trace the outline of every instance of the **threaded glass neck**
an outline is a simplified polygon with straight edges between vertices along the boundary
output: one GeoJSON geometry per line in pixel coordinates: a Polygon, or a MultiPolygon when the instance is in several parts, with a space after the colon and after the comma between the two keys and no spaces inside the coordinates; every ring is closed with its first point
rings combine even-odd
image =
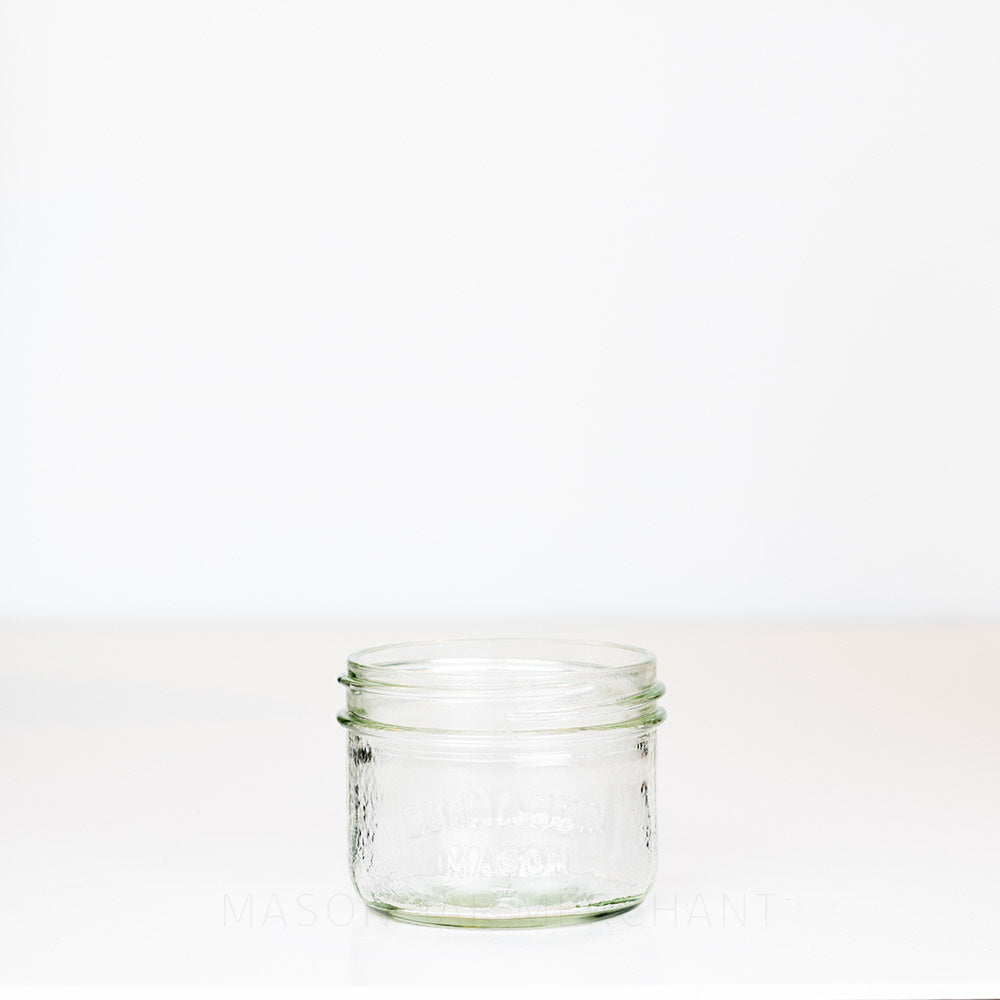
{"type": "Polygon", "coordinates": [[[610,643],[561,640],[500,638],[445,640],[382,646],[364,650],[349,658],[347,671],[339,680],[347,687],[347,711],[338,717],[348,728],[454,734],[554,733],[656,726],[665,715],[656,702],[665,689],[656,679],[655,657],[645,649],[610,643]]]}

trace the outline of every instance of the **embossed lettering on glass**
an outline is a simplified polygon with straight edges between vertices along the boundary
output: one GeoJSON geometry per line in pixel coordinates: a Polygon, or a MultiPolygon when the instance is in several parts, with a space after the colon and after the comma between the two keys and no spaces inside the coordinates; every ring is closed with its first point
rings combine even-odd
{"type": "Polygon", "coordinates": [[[469,926],[530,926],[587,919],[626,910],[642,900],[652,884],[656,860],[655,787],[655,737],[664,714],[657,701],[662,693],[653,655],[644,649],[608,643],[526,639],[445,640],[377,647],[353,655],[341,680],[347,689],[347,710],[338,717],[348,730],[349,860],[354,885],[367,905],[408,921],[469,926]]]}

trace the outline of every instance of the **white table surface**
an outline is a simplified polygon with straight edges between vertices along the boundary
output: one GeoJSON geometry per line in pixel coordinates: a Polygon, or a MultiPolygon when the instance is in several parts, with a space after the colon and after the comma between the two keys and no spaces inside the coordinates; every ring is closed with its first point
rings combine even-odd
{"type": "Polygon", "coordinates": [[[637,911],[587,925],[516,932],[405,926],[367,912],[350,887],[345,863],[344,736],[333,717],[343,698],[335,679],[348,651],[380,641],[496,631],[468,625],[417,629],[282,625],[122,626],[37,624],[0,628],[0,984],[29,985],[394,986],[453,988],[628,984],[675,996],[919,997],[1000,996],[1000,625],[640,627],[598,626],[517,630],[627,641],[654,649],[667,690],[659,754],[660,870],[653,894],[637,911]]]}

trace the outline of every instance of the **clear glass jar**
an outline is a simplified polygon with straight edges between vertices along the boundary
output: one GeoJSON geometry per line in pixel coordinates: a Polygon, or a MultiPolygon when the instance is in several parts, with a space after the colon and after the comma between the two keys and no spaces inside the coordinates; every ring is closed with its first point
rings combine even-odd
{"type": "Polygon", "coordinates": [[[527,639],[490,639],[398,644],[365,650],[351,657],[341,682],[347,687],[347,711],[338,717],[348,730],[349,863],[356,890],[369,906],[409,921],[470,926],[527,926],[587,919],[628,909],[644,899],[655,875],[655,729],[665,716],[656,701],[664,691],[655,674],[655,657],[644,649],[607,643],[527,639]]]}

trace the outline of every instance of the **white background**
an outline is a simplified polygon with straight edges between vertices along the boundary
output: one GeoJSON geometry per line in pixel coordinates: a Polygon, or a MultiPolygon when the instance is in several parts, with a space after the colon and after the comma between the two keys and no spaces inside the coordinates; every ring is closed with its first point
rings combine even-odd
{"type": "Polygon", "coordinates": [[[997,996],[1000,965],[999,626],[1000,567],[1000,3],[410,2],[0,0],[0,993],[53,985],[134,991],[139,986],[404,986],[465,994],[483,981],[507,991],[612,985],[681,999],[997,996]],[[668,718],[658,742],[659,875],[649,898],[631,914],[575,928],[485,933],[387,923],[363,909],[348,881],[339,665],[350,650],[379,642],[482,632],[548,633],[639,643],[656,651],[668,718]],[[225,903],[252,897],[253,918],[227,922],[225,903]],[[727,898],[748,915],[725,922],[727,898]]]}
{"type": "Polygon", "coordinates": [[[1000,474],[996,460],[1000,234],[1000,5],[989,3],[609,3],[6,2],[0,8],[0,614],[20,617],[585,616],[767,618],[971,616],[995,613],[1000,595],[1000,474]]]}

